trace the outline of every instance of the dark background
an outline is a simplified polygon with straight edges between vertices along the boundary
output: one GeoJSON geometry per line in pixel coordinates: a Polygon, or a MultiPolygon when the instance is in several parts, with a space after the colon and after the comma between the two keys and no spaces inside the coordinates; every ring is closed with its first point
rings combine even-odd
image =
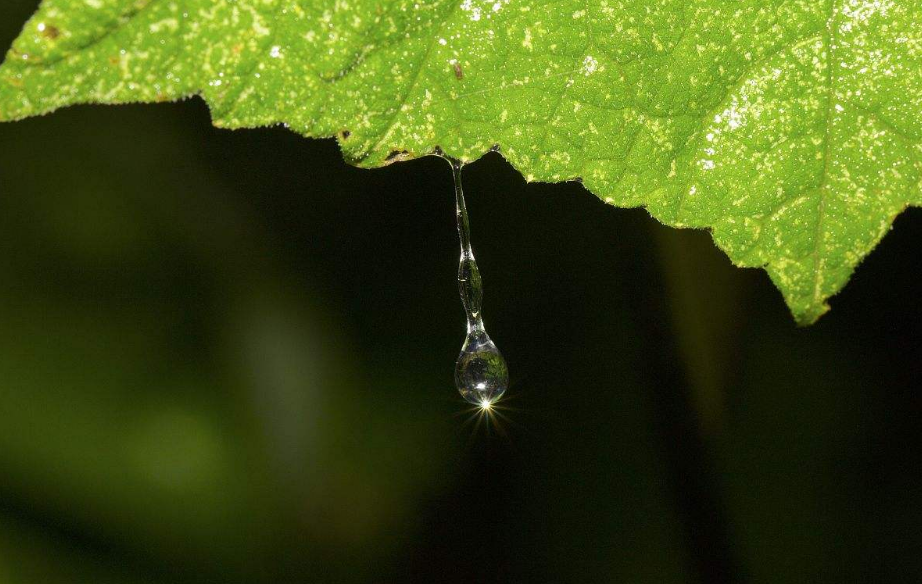
{"type": "MultiPolygon", "coordinates": [[[[231,132],[212,129],[206,106],[198,99],[172,105],[71,108],[48,117],[0,126],[0,583],[591,582],[909,582],[922,580],[922,398],[921,246],[922,210],[905,212],[816,326],[798,329],[763,271],[734,269],[704,233],[665,229],[642,210],[606,207],[578,184],[528,184],[495,153],[464,169],[475,248],[485,280],[485,321],[510,365],[512,383],[496,419],[477,421],[452,386],[452,371],[465,328],[455,280],[458,251],[449,168],[435,157],[371,171],[346,166],[334,141],[305,140],[281,128],[231,132]]],[[[7,48],[37,2],[8,0],[0,6],[0,46],[7,48]]]]}

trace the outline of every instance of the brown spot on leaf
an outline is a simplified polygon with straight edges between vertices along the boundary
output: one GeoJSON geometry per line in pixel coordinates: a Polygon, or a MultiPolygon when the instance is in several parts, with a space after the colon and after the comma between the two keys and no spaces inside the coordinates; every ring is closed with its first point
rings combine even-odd
{"type": "Polygon", "coordinates": [[[50,40],[55,40],[61,35],[61,31],[56,27],[47,23],[44,28],[41,32],[42,36],[50,40]]]}
{"type": "Polygon", "coordinates": [[[389,164],[390,163],[397,162],[409,158],[410,154],[407,150],[396,150],[389,153],[384,162],[389,164]]]}
{"type": "Polygon", "coordinates": [[[463,78],[463,72],[460,64],[456,62],[455,61],[452,65],[452,66],[455,76],[458,80],[462,80],[463,78]]]}
{"type": "Polygon", "coordinates": [[[351,136],[351,132],[348,130],[343,130],[340,132],[340,136],[342,140],[346,140],[347,139],[351,136]]]}

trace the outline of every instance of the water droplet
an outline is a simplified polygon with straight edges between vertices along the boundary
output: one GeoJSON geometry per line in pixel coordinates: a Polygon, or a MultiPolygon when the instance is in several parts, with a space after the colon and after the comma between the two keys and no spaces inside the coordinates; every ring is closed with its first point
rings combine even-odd
{"type": "Polygon", "coordinates": [[[482,315],[482,302],[483,292],[481,276],[471,247],[469,221],[461,181],[461,163],[443,156],[452,166],[456,199],[457,225],[461,247],[458,276],[459,291],[467,318],[467,335],[456,363],[455,372],[456,387],[465,400],[486,409],[492,406],[504,393],[508,385],[508,370],[505,360],[485,330],[482,315]]]}
{"type": "Polygon", "coordinates": [[[462,397],[469,402],[487,409],[502,396],[508,384],[508,368],[502,355],[484,330],[480,329],[468,333],[455,367],[455,383],[462,397]]]}

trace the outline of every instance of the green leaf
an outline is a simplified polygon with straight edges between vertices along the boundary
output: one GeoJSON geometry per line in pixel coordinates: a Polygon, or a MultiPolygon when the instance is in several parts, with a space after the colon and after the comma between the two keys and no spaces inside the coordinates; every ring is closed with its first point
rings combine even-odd
{"type": "Polygon", "coordinates": [[[14,44],[0,70],[0,120],[12,120],[44,113],[69,104],[168,101],[198,94],[207,99],[217,126],[236,128],[284,123],[306,136],[337,136],[349,161],[367,167],[430,153],[437,145],[456,158],[475,159],[495,145],[528,180],[559,181],[581,178],[589,190],[615,206],[645,206],[653,216],[668,225],[710,229],[716,242],[738,266],[765,267],[800,323],[811,323],[827,310],[826,299],[841,289],[855,267],[889,229],[894,217],[909,205],[922,205],[922,168],[922,5],[915,0],[592,0],[548,2],[529,0],[45,0],[14,44]]]}

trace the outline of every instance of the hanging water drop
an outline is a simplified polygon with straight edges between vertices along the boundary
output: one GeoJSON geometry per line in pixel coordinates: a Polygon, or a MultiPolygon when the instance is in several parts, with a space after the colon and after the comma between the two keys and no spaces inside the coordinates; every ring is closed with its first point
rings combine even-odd
{"type": "Polygon", "coordinates": [[[455,384],[464,400],[488,410],[504,393],[508,384],[508,370],[505,360],[485,330],[482,315],[482,282],[479,270],[471,248],[469,221],[461,181],[461,162],[446,158],[452,167],[456,199],[457,226],[460,239],[461,253],[458,274],[458,285],[467,320],[467,334],[455,366],[455,384]]]}

